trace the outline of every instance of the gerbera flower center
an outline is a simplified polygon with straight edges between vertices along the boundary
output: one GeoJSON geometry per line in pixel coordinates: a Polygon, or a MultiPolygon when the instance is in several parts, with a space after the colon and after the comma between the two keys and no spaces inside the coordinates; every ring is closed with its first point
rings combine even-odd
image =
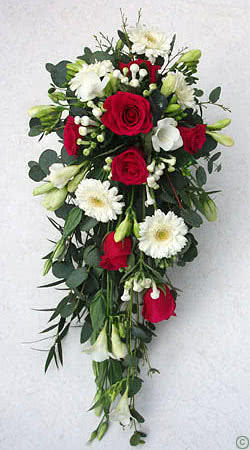
{"type": "Polygon", "coordinates": [[[156,240],[161,241],[167,240],[169,238],[170,232],[166,229],[160,229],[156,231],[155,236],[156,240]]]}
{"type": "Polygon", "coordinates": [[[148,33],[145,34],[145,35],[148,41],[152,43],[153,44],[157,43],[156,42],[156,39],[152,34],[148,33]]]}
{"type": "Polygon", "coordinates": [[[96,197],[90,197],[90,201],[93,206],[96,207],[103,207],[104,205],[104,203],[100,198],[96,197]]]}

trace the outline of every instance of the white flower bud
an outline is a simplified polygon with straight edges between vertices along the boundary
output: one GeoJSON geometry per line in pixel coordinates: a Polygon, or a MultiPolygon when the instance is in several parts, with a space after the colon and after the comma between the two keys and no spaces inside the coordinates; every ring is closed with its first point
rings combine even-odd
{"type": "Polygon", "coordinates": [[[112,162],[112,158],[110,157],[106,157],[105,160],[106,163],[110,165],[112,162]]]}
{"type": "Polygon", "coordinates": [[[161,175],[162,177],[163,171],[164,170],[158,169],[157,168],[154,175],[157,177],[159,177],[158,180],[160,177],[161,175]]]}
{"type": "Polygon", "coordinates": [[[113,77],[119,79],[120,79],[122,75],[120,71],[120,70],[117,69],[113,71],[113,77]]]}
{"type": "Polygon", "coordinates": [[[146,69],[140,69],[139,72],[139,77],[140,77],[139,79],[140,81],[144,79],[146,77],[148,73],[146,69]]]}
{"type": "Polygon", "coordinates": [[[77,125],[81,124],[80,123],[80,116],[76,116],[74,119],[74,123],[77,125]]]}
{"type": "Polygon", "coordinates": [[[138,64],[134,63],[130,66],[130,69],[131,73],[137,73],[140,69],[138,64]]]}
{"type": "Polygon", "coordinates": [[[86,136],[88,133],[88,129],[86,127],[80,126],[78,132],[79,130],[79,134],[82,136],[86,136]]]}
{"type": "Polygon", "coordinates": [[[152,91],[156,89],[157,89],[157,84],[156,83],[152,83],[148,85],[150,86],[149,87],[150,91],[152,91]]]}
{"type": "Polygon", "coordinates": [[[154,175],[152,175],[147,178],[147,184],[150,186],[148,187],[152,187],[155,183],[155,179],[154,175]]]}
{"type": "Polygon", "coordinates": [[[129,71],[128,67],[124,67],[122,71],[125,77],[126,77],[129,71]]]}
{"type": "Polygon", "coordinates": [[[87,116],[83,116],[80,120],[81,125],[86,127],[92,125],[92,126],[96,126],[97,124],[97,122],[93,120],[92,120],[87,116]]]}
{"type": "Polygon", "coordinates": [[[127,85],[129,81],[128,77],[123,76],[121,79],[121,83],[125,84],[126,85],[127,85]]]}
{"type": "Polygon", "coordinates": [[[147,289],[151,287],[152,281],[150,278],[145,278],[144,283],[144,288],[147,289]]]}
{"type": "Polygon", "coordinates": [[[96,118],[100,118],[102,116],[102,112],[100,108],[95,108],[97,107],[93,108],[92,112],[93,114],[96,118]]]}
{"type": "Polygon", "coordinates": [[[137,88],[139,85],[139,80],[135,79],[133,79],[129,82],[130,86],[131,86],[135,88],[137,88]]]}
{"type": "Polygon", "coordinates": [[[155,160],[153,160],[150,165],[147,166],[147,170],[151,173],[155,172],[154,171],[155,165],[155,160]]]}
{"type": "Polygon", "coordinates": [[[89,156],[90,152],[91,151],[87,148],[83,150],[83,155],[85,156],[89,156]]]}
{"type": "Polygon", "coordinates": [[[130,288],[126,288],[126,284],[124,290],[122,297],[121,295],[121,300],[125,302],[128,301],[130,301],[130,296],[131,298],[130,292],[130,288]]]}
{"type": "Polygon", "coordinates": [[[103,143],[104,141],[104,136],[102,135],[98,135],[97,138],[96,138],[99,143],[103,143]]]}
{"type": "Polygon", "coordinates": [[[151,197],[149,189],[147,185],[146,186],[146,192],[147,198],[145,202],[145,206],[147,207],[154,204],[155,202],[155,200],[151,197]]]}
{"type": "Polygon", "coordinates": [[[152,299],[158,299],[160,295],[160,291],[157,288],[156,284],[153,280],[152,285],[152,293],[150,294],[152,299]]]}
{"type": "Polygon", "coordinates": [[[134,279],[133,286],[133,291],[137,292],[141,292],[144,288],[142,284],[142,280],[140,280],[134,279]]]}
{"type": "Polygon", "coordinates": [[[87,106],[90,108],[94,108],[95,106],[94,102],[91,100],[87,102],[87,106]]]}

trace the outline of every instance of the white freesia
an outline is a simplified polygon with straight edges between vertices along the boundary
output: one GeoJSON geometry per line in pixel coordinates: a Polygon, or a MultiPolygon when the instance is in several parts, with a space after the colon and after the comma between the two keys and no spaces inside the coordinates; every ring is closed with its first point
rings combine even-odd
{"type": "Polygon", "coordinates": [[[158,299],[160,295],[160,290],[158,290],[156,284],[154,280],[152,283],[152,290],[151,295],[150,293],[152,299],[158,299]]]}
{"type": "Polygon", "coordinates": [[[109,359],[110,355],[112,358],[112,354],[108,351],[108,346],[106,330],[106,322],[104,327],[97,338],[94,344],[87,348],[83,350],[83,352],[89,354],[94,361],[99,362],[106,361],[104,360],[109,359]]]}
{"type": "Polygon", "coordinates": [[[155,151],[159,152],[161,148],[166,151],[171,151],[175,150],[179,148],[183,145],[183,141],[179,131],[177,127],[177,122],[172,118],[166,118],[158,121],[157,126],[153,129],[152,144],[155,151]]]}
{"type": "Polygon", "coordinates": [[[116,359],[117,359],[126,358],[124,357],[128,354],[128,350],[126,344],[121,341],[118,331],[115,325],[113,323],[112,326],[111,340],[112,348],[112,357],[116,359]]]}
{"type": "Polygon", "coordinates": [[[192,110],[195,106],[194,95],[194,91],[192,87],[191,86],[187,84],[185,77],[182,73],[178,72],[175,73],[176,79],[176,85],[175,92],[177,96],[178,102],[184,110],[186,108],[192,108],[192,110]]]}
{"type": "Polygon", "coordinates": [[[192,87],[187,84],[185,77],[181,72],[169,72],[167,76],[162,79],[162,84],[161,93],[167,96],[171,94],[171,93],[175,93],[177,97],[177,101],[183,109],[188,108],[195,109],[194,91],[192,87]]]}
{"type": "Polygon", "coordinates": [[[169,53],[171,40],[163,33],[155,28],[149,28],[145,25],[138,24],[137,26],[128,28],[128,32],[129,38],[133,43],[132,48],[132,52],[138,54],[145,54],[153,63],[157,56],[165,56],[169,53]]]}
{"type": "Polygon", "coordinates": [[[79,171],[82,166],[83,165],[76,165],[68,166],[64,167],[64,165],[60,163],[53,163],[49,168],[50,173],[47,177],[47,181],[51,182],[56,188],[60,189],[66,186],[66,185],[79,171]]]}
{"type": "Polygon", "coordinates": [[[103,222],[107,222],[111,220],[115,220],[122,212],[122,209],[124,205],[124,202],[121,202],[123,196],[118,194],[118,189],[115,187],[110,188],[110,184],[109,181],[101,182],[100,180],[92,179],[83,179],[79,185],[75,193],[76,197],[76,201],[79,207],[85,211],[86,215],[94,218],[98,221],[103,222]]]}
{"type": "Polygon", "coordinates": [[[131,295],[130,291],[131,289],[132,284],[131,280],[129,280],[125,282],[123,295],[121,296],[121,300],[127,302],[125,301],[130,301],[131,295]]]}
{"type": "Polygon", "coordinates": [[[147,216],[144,222],[139,224],[140,226],[139,249],[152,258],[168,258],[175,255],[184,248],[187,242],[187,240],[185,236],[188,230],[184,220],[176,215],[171,210],[166,214],[159,209],[155,211],[154,216],[147,216]]]}
{"type": "Polygon", "coordinates": [[[110,73],[113,71],[113,66],[110,60],[106,60],[93,64],[84,64],[77,74],[70,80],[70,89],[75,92],[77,97],[83,102],[87,101],[92,100],[97,97],[101,97],[103,94],[103,92],[110,79],[108,75],[110,73]]]}
{"type": "Polygon", "coordinates": [[[118,404],[115,409],[111,411],[109,416],[111,421],[115,422],[115,421],[119,422],[124,426],[129,425],[131,416],[128,404],[128,387],[127,387],[118,404]]]}

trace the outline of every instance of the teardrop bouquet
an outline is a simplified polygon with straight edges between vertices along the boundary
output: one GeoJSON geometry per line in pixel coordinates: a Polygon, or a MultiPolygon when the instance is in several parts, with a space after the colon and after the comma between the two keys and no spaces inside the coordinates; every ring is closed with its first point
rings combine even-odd
{"type": "Polygon", "coordinates": [[[56,133],[62,151],[45,150],[36,161],[29,161],[29,176],[36,182],[45,181],[33,190],[33,196],[43,195],[42,205],[49,211],[53,211],[56,217],[48,219],[58,232],[58,239],[45,257],[44,276],[51,270],[57,281],[39,287],[60,286],[63,297],[55,308],[43,310],[52,312],[48,327],[41,332],[50,333],[49,338],[52,342],[45,364],[45,372],[53,360],[57,366],[63,363],[62,342],[72,326],[79,326],[83,357],[92,357],[96,392],[91,408],[101,420],[89,439],[102,439],[111,421],[134,429],[129,443],[134,446],[145,442],[146,433],[140,428],[145,419],[136,406],[135,397],[142,387],[141,366],[148,366],[148,375],[160,372],[150,365],[148,345],[156,336],[156,323],[174,317],[178,289],[173,286],[166,271],[174,265],[183,266],[197,256],[197,241],[192,230],[201,226],[204,218],[210,221],[216,221],[217,211],[211,192],[204,190],[208,174],[221,171],[220,152],[215,152],[218,143],[227,146],[233,145],[233,139],[219,131],[230,124],[230,119],[224,117],[216,123],[207,124],[203,117],[204,109],[212,105],[231,111],[218,102],[221,87],[214,88],[207,99],[197,84],[197,68],[201,54],[201,50],[174,50],[175,36],[171,38],[158,30],[141,24],[140,13],[135,26],[129,27],[126,18],[122,13],[122,25],[117,42],[102,34],[95,37],[99,49],[93,52],[88,48],[72,62],[64,60],[55,65],[48,62],[46,67],[52,79],[48,92],[51,104],[36,106],[30,109],[30,136],[40,136],[39,140],[50,133],[56,133]]]}

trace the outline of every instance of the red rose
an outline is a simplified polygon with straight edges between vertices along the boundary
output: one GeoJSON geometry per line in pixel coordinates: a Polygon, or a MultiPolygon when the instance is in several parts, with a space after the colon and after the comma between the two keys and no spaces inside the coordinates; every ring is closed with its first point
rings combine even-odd
{"type": "Polygon", "coordinates": [[[110,270],[118,270],[123,267],[127,267],[127,257],[131,252],[132,243],[131,238],[126,238],[119,242],[115,242],[114,237],[115,232],[110,232],[107,236],[104,241],[103,248],[104,254],[101,258],[100,266],[105,269],[110,270]]]}
{"type": "Polygon", "coordinates": [[[107,98],[104,103],[104,107],[107,111],[102,116],[101,120],[104,125],[116,134],[121,135],[126,135],[130,136],[142,133],[147,134],[152,128],[152,115],[150,109],[150,103],[142,96],[125,92],[119,91],[115,94],[107,98]]]}
{"type": "MultiPolygon", "coordinates": [[[[155,83],[156,81],[156,73],[159,69],[160,71],[161,66],[155,65],[153,65],[150,61],[141,59],[136,59],[138,60],[130,61],[130,62],[126,64],[121,62],[119,64],[119,69],[122,71],[124,67],[131,68],[129,67],[133,64],[136,64],[140,66],[141,64],[145,63],[150,76],[150,83],[155,83]]],[[[131,74],[130,72],[129,70],[129,74],[131,74]]]]}
{"type": "Polygon", "coordinates": [[[183,144],[184,150],[191,154],[195,154],[196,153],[201,149],[204,144],[206,140],[206,136],[205,133],[206,129],[206,125],[201,124],[197,124],[194,128],[180,127],[178,127],[180,133],[183,140],[183,144]]]}
{"type": "Polygon", "coordinates": [[[115,181],[121,182],[127,185],[139,185],[147,181],[148,173],[147,167],[141,151],[135,147],[129,147],[128,149],[119,155],[115,156],[112,162],[112,179],[115,181]]]}
{"type": "Polygon", "coordinates": [[[71,155],[77,156],[78,153],[79,145],[77,145],[77,139],[81,137],[79,133],[79,125],[74,124],[74,117],[72,116],[68,116],[66,124],[64,130],[64,145],[68,154],[68,155],[73,156],[71,155]]]}
{"type": "Polygon", "coordinates": [[[165,285],[166,293],[160,289],[160,295],[158,299],[152,299],[151,295],[152,291],[152,288],[148,289],[144,295],[143,299],[144,299],[143,309],[142,310],[142,314],[145,319],[150,322],[156,323],[165,320],[169,319],[171,315],[175,316],[174,309],[175,311],[175,301],[173,296],[167,286],[165,285]]]}

